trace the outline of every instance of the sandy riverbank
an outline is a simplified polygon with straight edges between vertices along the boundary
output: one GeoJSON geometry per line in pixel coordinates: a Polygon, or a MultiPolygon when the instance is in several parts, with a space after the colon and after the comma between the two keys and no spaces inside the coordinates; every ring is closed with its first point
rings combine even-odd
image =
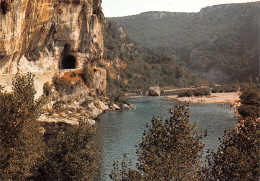
{"type": "Polygon", "coordinates": [[[230,93],[213,93],[209,96],[195,97],[180,97],[180,99],[177,95],[167,96],[165,97],[167,98],[176,99],[176,100],[184,102],[185,101],[193,103],[229,103],[233,104],[239,101],[240,100],[239,95],[240,97],[240,92],[234,92],[230,93]]]}

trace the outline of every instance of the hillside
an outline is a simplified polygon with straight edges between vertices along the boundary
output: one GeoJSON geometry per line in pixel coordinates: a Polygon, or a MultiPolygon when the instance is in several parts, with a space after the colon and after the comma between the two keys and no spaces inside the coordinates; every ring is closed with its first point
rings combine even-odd
{"type": "Polygon", "coordinates": [[[259,76],[259,54],[260,2],[253,3],[220,5],[204,8],[198,13],[183,13],[161,12],[147,12],[132,16],[113,18],[108,18],[122,25],[126,33],[135,41],[147,47],[176,57],[178,62],[185,63],[188,67],[201,73],[214,80],[222,82],[239,80],[240,81],[248,81],[249,77],[254,79],[259,76]]]}
{"type": "Polygon", "coordinates": [[[180,64],[176,63],[176,59],[163,53],[159,53],[148,49],[139,44],[131,40],[125,33],[122,27],[118,23],[111,21],[106,21],[104,31],[104,60],[103,64],[107,67],[108,73],[108,91],[112,92],[116,87],[120,89],[119,91],[126,92],[134,92],[139,89],[144,92],[148,87],[153,86],[157,86],[163,87],[170,86],[175,87],[196,86],[201,84],[202,79],[192,73],[184,66],[180,64]],[[111,88],[112,85],[112,90],[109,90],[109,86],[111,88]]]}

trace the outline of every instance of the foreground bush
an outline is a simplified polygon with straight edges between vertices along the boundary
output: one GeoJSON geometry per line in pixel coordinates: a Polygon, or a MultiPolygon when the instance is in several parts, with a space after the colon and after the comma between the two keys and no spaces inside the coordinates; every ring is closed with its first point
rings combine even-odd
{"type": "MultiPolygon", "coordinates": [[[[65,126],[57,132],[45,143],[43,139],[43,135],[40,131],[40,126],[37,120],[42,110],[43,99],[34,100],[36,92],[34,88],[33,75],[29,73],[25,76],[16,75],[13,81],[13,91],[10,93],[4,92],[2,86],[0,86],[0,181],[15,180],[36,180],[34,181],[47,180],[96,180],[98,165],[98,152],[96,147],[96,143],[92,141],[95,129],[86,123],[80,123],[79,126],[65,126]]],[[[46,97],[50,92],[50,84],[45,90],[46,97]]]]}
{"type": "Polygon", "coordinates": [[[195,126],[189,122],[189,111],[187,105],[179,105],[170,110],[172,116],[164,121],[162,118],[153,118],[151,127],[147,126],[148,131],[145,131],[142,141],[139,145],[137,153],[139,162],[137,170],[130,169],[130,163],[125,158],[122,164],[122,168],[120,169],[117,161],[114,166],[114,169],[110,176],[114,180],[155,180],[153,181],[162,180],[194,180],[198,180],[201,167],[199,163],[202,156],[204,144],[201,142],[202,136],[194,130],[195,126]]]}
{"type": "Polygon", "coordinates": [[[95,132],[94,128],[83,122],[80,122],[79,126],[72,126],[68,125],[63,127],[57,134],[51,137],[47,143],[47,148],[45,157],[42,160],[42,162],[35,177],[35,180],[43,180],[41,181],[50,180],[95,180],[97,176],[98,170],[98,159],[99,153],[97,150],[96,144],[93,140],[93,136],[95,132]]]}
{"type": "Polygon", "coordinates": [[[0,180],[24,180],[29,177],[33,176],[33,168],[37,167],[38,161],[44,153],[44,144],[42,135],[39,129],[40,126],[37,120],[40,114],[41,108],[41,104],[40,100],[33,100],[36,93],[34,88],[33,75],[28,73],[26,76],[17,75],[13,81],[13,90],[11,93],[7,93],[0,90],[0,180]]]}
{"type": "Polygon", "coordinates": [[[204,169],[202,180],[225,180],[227,181],[232,180],[236,180],[245,181],[252,180],[256,181],[259,180],[259,153],[260,155],[259,146],[260,142],[259,141],[260,134],[259,133],[260,127],[258,122],[254,119],[249,118],[243,125],[238,126],[237,131],[233,131],[228,134],[225,134],[221,140],[221,144],[218,149],[216,153],[212,152],[208,157],[208,165],[204,169]]]}
{"type": "Polygon", "coordinates": [[[202,155],[203,143],[201,142],[202,136],[197,133],[194,129],[195,125],[189,123],[189,114],[188,107],[184,105],[179,105],[170,111],[173,115],[164,121],[160,118],[153,118],[152,124],[144,134],[142,141],[139,145],[137,153],[138,157],[138,162],[136,170],[130,159],[125,154],[121,165],[115,161],[113,172],[109,176],[115,181],[156,181],[160,180],[164,181],[179,180],[199,180],[204,181],[215,180],[228,181],[233,180],[246,181],[250,180],[255,181],[259,181],[259,156],[260,152],[259,145],[260,145],[259,138],[260,125],[257,119],[250,117],[246,120],[244,124],[240,124],[237,128],[229,133],[224,134],[217,152],[211,151],[207,156],[206,164],[201,165],[200,160],[202,155]]]}

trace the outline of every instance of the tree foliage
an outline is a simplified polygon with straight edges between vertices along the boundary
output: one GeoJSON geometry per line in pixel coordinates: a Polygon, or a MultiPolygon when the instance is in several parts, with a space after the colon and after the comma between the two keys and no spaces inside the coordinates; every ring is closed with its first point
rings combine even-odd
{"type": "Polygon", "coordinates": [[[37,100],[35,101],[34,97],[36,93],[34,86],[33,75],[29,73],[25,76],[21,76],[17,74],[13,82],[13,90],[11,93],[7,93],[0,90],[0,180],[24,180],[33,175],[32,170],[37,164],[43,153],[44,144],[42,135],[39,129],[39,123],[37,122],[41,109],[41,101],[37,100]]]}
{"type": "Polygon", "coordinates": [[[79,126],[71,126],[67,125],[65,126],[53,136],[48,140],[46,154],[42,161],[37,174],[34,180],[53,180],[51,181],[60,180],[95,180],[97,175],[98,167],[98,153],[97,149],[96,144],[92,139],[95,132],[94,128],[84,122],[80,122],[79,126]]]}
{"type": "Polygon", "coordinates": [[[112,173],[110,174],[110,178],[115,181],[138,181],[143,180],[142,177],[142,176],[138,170],[134,169],[133,168],[133,164],[131,159],[129,159],[127,154],[124,154],[124,157],[122,162],[120,166],[118,161],[117,161],[113,164],[113,168],[114,166],[112,173]]]}
{"type": "Polygon", "coordinates": [[[164,121],[160,118],[153,118],[151,127],[147,125],[148,130],[144,132],[142,141],[139,145],[137,153],[139,162],[138,164],[137,170],[128,169],[125,159],[122,164],[122,170],[118,169],[117,163],[110,177],[114,180],[119,180],[127,176],[128,176],[128,180],[135,180],[135,178],[142,177],[142,180],[181,180],[199,180],[200,170],[201,172],[200,159],[202,157],[204,144],[201,142],[202,136],[195,129],[195,124],[189,123],[189,110],[187,104],[180,104],[169,110],[172,116],[164,121]]]}
{"type": "Polygon", "coordinates": [[[186,179],[194,180],[198,180],[197,175],[200,170],[200,166],[199,161],[202,156],[204,144],[201,142],[202,136],[195,129],[195,124],[189,123],[189,110],[187,105],[178,105],[173,108],[169,110],[172,116],[164,121],[160,118],[154,118],[152,121],[152,125],[151,129],[148,125],[148,131],[144,133],[143,141],[139,146],[138,155],[139,153],[139,162],[138,169],[143,172],[143,176],[145,180],[188,180],[186,179]]]}
{"type": "Polygon", "coordinates": [[[233,131],[228,134],[225,134],[221,140],[221,144],[216,153],[212,152],[208,157],[208,165],[204,169],[203,176],[203,180],[237,180],[241,181],[254,180],[256,181],[259,180],[259,143],[260,145],[259,139],[260,133],[259,135],[260,126],[256,119],[249,118],[243,125],[238,126],[237,131],[233,131]]]}
{"type": "Polygon", "coordinates": [[[238,108],[238,110],[241,116],[245,119],[249,117],[258,118],[260,115],[260,102],[259,89],[250,89],[250,88],[244,91],[243,92],[240,97],[242,105],[238,108]]]}
{"type": "MultiPolygon", "coordinates": [[[[259,180],[259,157],[260,151],[259,147],[260,127],[259,120],[255,117],[248,117],[243,124],[239,124],[236,129],[224,135],[220,140],[220,145],[216,153],[212,151],[207,155],[204,166],[200,162],[202,155],[203,144],[201,141],[202,135],[197,133],[194,129],[195,125],[189,123],[189,113],[187,105],[178,105],[170,110],[172,116],[164,121],[160,118],[153,118],[151,127],[147,126],[148,130],[144,132],[142,141],[139,145],[137,153],[138,161],[136,169],[125,155],[120,167],[119,162],[115,162],[113,171],[110,176],[113,180],[117,181],[122,180],[126,181],[149,180],[206,180],[221,180],[225,181],[234,180],[239,180],[243,181],[252,180],[259,180]]],[[[250,102],[256,101],[246,100],[250,102]]]]}

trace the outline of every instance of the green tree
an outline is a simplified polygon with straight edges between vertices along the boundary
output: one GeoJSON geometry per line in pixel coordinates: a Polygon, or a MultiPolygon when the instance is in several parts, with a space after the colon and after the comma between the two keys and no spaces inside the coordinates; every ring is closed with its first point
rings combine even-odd
{"type": "Polygon", "coordinates": [[[112,167],[114,167],[112,173],[110,174],[110,178],[115,181],[138,181],[142,180],[142,176],[138,170],[134,169],[133,168],[132,160],[128,158],[128,155],[126,154],[124,154],[124,156],[123,160],[121,164],[121,169],[117,160],[112,167]]]}
{"type": "Polygon", "coordinates": [[[38,174],[35,176],[35,180],[39,181],[40,180],[46,181],[47,180],[54,181],[59,180],[63,181],[72,180],[95,180],[97,175],[98,167],[98,157],[99,153],[97,150],[96,144],[93,140],[93,136],[96,130],[85,122],[80,122],[79,126],[73,126],[69,125],[63,126],[57,134],[50,138],[47,144],[47,149],[45,158],[42,161],[41,165],[38,170],[38,174]]]}
{"type": "MultiPolygon", "coordinates": [[[[124,180],[122,176],[127,176],[129,180],[135,180],[135,178],[142,176],[142,180],[152,181],[153,180],[163,180],[167,181],[174,180],[198,180],[201,171],[200,160],[202,156],[204,144],[201,142],[202,136],[195,129],[195,124],[189,123],[189,112],[188,105],[184,104],[179,104],[169,111],[173,115],[164,121],[160,118],[153,118],[151,127],[147,125],[148,130],[144,132],[144,135],[137,152],[139,161],[137,170],[128,169],[127,167],[122,168],[121,170],[117,168],[119,164],[114,164],[116,166],[111,174],[111,178],[114,180],[124,180]]],[[[121,165],[127,165],[125,160],[121,165]]]]}
{"type": "Polygon", "coordinates": [[[221,141],[221,144],[218,149],[216,153],[212,152],[208,157],[208,165],[204,168],[202,180],[227,180],[225,181],[233,180],[246,181],[250,180],[259,181],[259,143],[260,145],[259,139],[260,135],[259,132],[260,128],[259,123],[256,119],[249,118],[251,119],[246,120],[245,123],[237,127],[237,130],[224,135],[221,141]]]}
{"type": "Polygon", "coordinates": [[[42,134],[40,133],[39,124],[37,120],[40,114],[41,108],[41,103],[40,99],[35,101],[35,97],[36,92],[34,86],[33,76],[30,72],[25,76],[21,76],[17,74],[13,82],[13,91],[9,93],[0,90],[0,180],[24,180],[29,177],[33,174],[32,169],[37,166],[38,161],[44,153],[43,149],[44,145],[42,134]]]}
{"type": "Polygon", "coordinates": [[[169,110],[172,116],[164,121],[160,118],[154,118],[152,121],[152,125],[151,129],[148,125],[148,132],[145,132],[142,143],[139,146],[138,155],[139,153],[139,164],[138,168],[143,174],[144,180],[197,180],[200,169],[200,158],[202,157],[204,144],[200,141],[202,137],[195,129],[195,124],[189,123],[189,112],[188,105],[181,104],[176,106],[172,109],[169,110]]]}
{"type": "Polygon", "coordinates": [[[260,101],[259,90],[257,89],[248,89],[244,91],[243,92],[240,97],[242,105],[238,108],[238,110],[241,116],[245,119],[249,117],[253,117],[256,118],[260,116],[260,101]]]}

